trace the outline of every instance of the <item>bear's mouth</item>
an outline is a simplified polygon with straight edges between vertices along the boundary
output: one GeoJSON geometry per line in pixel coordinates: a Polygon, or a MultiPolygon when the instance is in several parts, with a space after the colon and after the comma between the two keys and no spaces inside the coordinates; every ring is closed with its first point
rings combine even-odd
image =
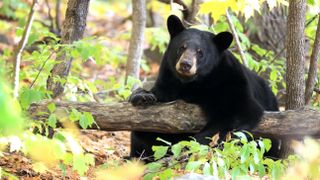
{"type": "Polygon", "coordinates": [[[196,79],[197,74],[196,76],[196,74],[192,74],[188,73],[189,74],[178,72],[180,71],[176,71],[176,74],[178,78],[181,82],[185,82],[183,83],[194,81],[192,80],[196,79]]]}
{"type": "Polygon", "coordinates": [[[177,74],[182,77],[185,78],[190,78],[194,76],[195,74],[195,72],[185,71],[177,70],[177,74]]]}

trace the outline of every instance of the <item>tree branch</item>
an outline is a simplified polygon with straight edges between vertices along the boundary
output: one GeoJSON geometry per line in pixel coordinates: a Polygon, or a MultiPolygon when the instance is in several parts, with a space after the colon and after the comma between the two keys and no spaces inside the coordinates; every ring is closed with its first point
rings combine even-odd
{"type": "MultiPolygon", "coordinates": [[[[91,112],[100,130],[115,131],[129,130],[130,131],[146,131],[168,133],[175,133],[198,132],[205,126],[206,122],[204,117],[199,107],[195,105],[186,103],[181,101],[177,101],[171,103],[161,104],[145,107],[133,107],[131,104],[126,102],[122,103],[104,104],[91,102],[84,103],[74,102],[56,102],[56,114],[64,114],[68,109],[69,113],[73,107],[74,108],[82,112],[91,112]]],[[[310,109],[300,109],[300,110],[280,112],[266,112],[262,119],[261,123],[252,131],[255,134],[268,137],[294,137],[309,136],[320,137],[320,112],[310,109]]],[[[29,110],[29,112],[32,118],[43,120],[49,116],[42,112],[47,112],[47,105],[51,102],[42,102],[40,103],[32,104],[29,110]]],[[[97,129],[97,127],[93,127],[93,129],[97,129]]]]}
{"type": "Polygon", "coordinates": [[[228,22],[230,28],[235,40],[236,44],[236,46],[240,55],[242,62],[245,66],[248,66],[246,58],[243,51],[241,47],[241,44],[235,28],[229,13],[229,10],[227,10],[226,13],[227,22],[228,22]]]}
{"type": "Polygon", "coordinates": [[[28,16],[28,20],[23,34],[22,38],[19,43],[17,50],[15,51],[14,58],[14,80],[13,85],[14,83],[13,96],[15,98],[17,98],[19,94],[19,78],[20,72],[21,56],[24,49],[27,43],[31,29],[34,18],[35,9],[38,2],[38,0],[33,0],[30,11],[28,16]]]}
{"type": "Polygon", "coordinates": [[[306,84],[305,97],[305,104],[309,104],[312,97],[312,92],[313,92],[316,81],[317,75],[318,65],[318,61],[320,49],[320,14],[319,12],[318,22],[315,39],[310,60],[310,64],[309,69],[308,76],[306,84]]]}

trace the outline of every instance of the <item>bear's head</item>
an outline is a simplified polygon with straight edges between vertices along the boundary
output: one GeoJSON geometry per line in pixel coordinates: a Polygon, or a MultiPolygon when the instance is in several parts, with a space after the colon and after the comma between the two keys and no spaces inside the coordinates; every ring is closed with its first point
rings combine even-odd
{"type": "Polygon", "coordinates": [[[171,69],[178,78],[183,82],[189,82],[201,77],[204,77],[211,72],[219,63],[220,57],[222,52],[228,48],[232,42],[233,38],[232,34],[228,32],[222,32],[216,35],[212,33],[191,28],[187,30],[183,25],[180,19],[176,15],[172,15],[168,17],[167,23],[167,27],[170,35],[170,40],[167,51],[167,58],[170,64],[171,69]]]}

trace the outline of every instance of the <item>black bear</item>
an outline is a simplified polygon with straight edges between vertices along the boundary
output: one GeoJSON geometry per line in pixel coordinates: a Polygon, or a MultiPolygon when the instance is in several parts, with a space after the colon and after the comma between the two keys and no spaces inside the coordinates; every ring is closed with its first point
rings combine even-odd
{"type": "Polygon", "coordinates": [[[233,38],[232,34],[228,32],[222,32],[216,35],[212,33],[191,28],[187,30],[177,16],[171,15],[167,21],[167,26],[170,36],[170,41],[161,63],[158,77],[153,88],[149,91],[141,89],[135,90],[128,100],[135,106],[153,104],[157,102],[168,102],[180,99],[200,106],[207,118],[207,125],[200,133],[194,134],[166,134],[147,132],[132,132],[131,137],[131,157],[152,156],[152,146],[161,143],[155,139],[159,137],[174,143],[179,141],[189,139],[192,135],[199,143],[208,144],[209,140],[205,137],[210,137],[218,132],[223,134],[231,130],[250,130],[258,124],[263,114],[263,110],[273,111],[277,111],[278,107],[277,100],[265,80],[241,64],[227,49],[232,42],[233,38]]]}

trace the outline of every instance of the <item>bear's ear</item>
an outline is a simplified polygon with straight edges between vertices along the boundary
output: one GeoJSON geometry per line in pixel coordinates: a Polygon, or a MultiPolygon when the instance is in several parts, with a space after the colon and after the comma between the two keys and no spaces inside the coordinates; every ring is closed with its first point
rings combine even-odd
{"type": "Polygon", "coordinates": [[[167,27],[171,38],[175,37],[177,35],[182,32],[182,31],[186,29],[185,28],[182,23],[180,19],[176,16],[174,15],[170,15],[167,20],[167,27]]]}
{"type": "Polygon", "coordinates": [[[222,32],[218,34],[214,37],[214,42],[216,45],[219,51],[223,51],[228,48],[231,44],[233,40],[233,35],[229,32],[222,32]]]}

